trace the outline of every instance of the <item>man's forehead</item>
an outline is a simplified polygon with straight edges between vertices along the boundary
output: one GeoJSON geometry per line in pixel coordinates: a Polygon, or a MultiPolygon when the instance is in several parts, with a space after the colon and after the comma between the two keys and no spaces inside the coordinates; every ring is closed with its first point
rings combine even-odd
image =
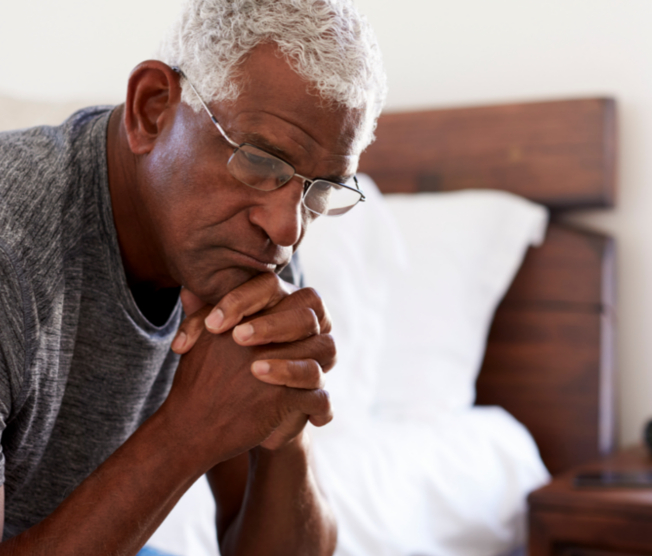
{"type": "Polygon", "coordinates": [[[281,156],[290,154],[296,147],[307,151],[323,149],[336,156],[351,156],[357,154],[352,148],[356,138],[356,133],[359,127],[355,122],[335,114],[321,120],[317,117],[301,119],[291,106],[280,105],[273,110],[263,111],[234,112],[227,124],[242,142],[250,142],[262,147],[266,147],[272,152],[281,156]]]}
{"type": "Polygon", "coordinates": [[[234,132],[239,131],[266,143],[269,148],[282,149],[273,133],[274,126],[286,133],[291,133],[291,139],[298,140],[302,132],[310,140],[340,155],[354,155],[352,148],[361,130],[364,118],[364,110],[357,110],[326,102],[317,94],[313,86],[296,72],[274,45],[264,44],[255,48],[240,66],[236,78],[239,91],[238,98],[226,104],[232,120],[223,124],[232,127],[234,132]]]}

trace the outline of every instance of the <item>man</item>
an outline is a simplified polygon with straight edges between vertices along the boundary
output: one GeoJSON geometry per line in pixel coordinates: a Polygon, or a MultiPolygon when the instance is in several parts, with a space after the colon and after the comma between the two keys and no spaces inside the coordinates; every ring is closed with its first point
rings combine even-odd
{"type": "Polygon", "coordinates": [[[39,128],[0,135],[0,411],[4,535],[0,554],[135,554],[189,486],[206,472],[217,502],[217,528],[222,554],[332,554],[337,528],[310,469],[306,422],[324,426],[332,416],[322,377],[336,362],[328,315],[315,291],[295,288],[279,278],[313,218],[345,212],[363,198],[354,177],[360,151],[368,144],[384,97],[384,79],[377,46],[369,28],[346,0],[191,0],[161,48],[161,60],[141,63],[130,76],[126,103],[112,110],[97,108],[79,112],[58,128],[39,128]],[[180,286],[187,318],[181,325],[180,286]]]}

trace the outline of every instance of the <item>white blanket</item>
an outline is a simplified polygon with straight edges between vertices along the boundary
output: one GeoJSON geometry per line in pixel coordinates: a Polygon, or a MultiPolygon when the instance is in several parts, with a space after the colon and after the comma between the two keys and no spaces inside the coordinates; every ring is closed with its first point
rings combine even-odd
{"type": "Polygon", "coordinates": [[[544,483],[548,476],[529,433],[512,417],[500,408],[475,407],[446,414],[428,422],[410,420],[388,421],[373,419],[337,424],[315,431],[315,459],[319,477],[339,522],[338,556],[494,556],[507,553],[525,543],[526,494],[544,483]]]}

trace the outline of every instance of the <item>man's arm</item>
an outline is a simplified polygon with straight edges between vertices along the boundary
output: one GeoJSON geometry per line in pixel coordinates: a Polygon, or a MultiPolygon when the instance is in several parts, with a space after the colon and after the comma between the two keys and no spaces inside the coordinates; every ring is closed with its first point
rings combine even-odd
{"type": "Polygon", "coordinates": [[[83,482],[53,513],[40,523],[0,545],[0,555],[30,555],[135,554],[146,541],[184,492],[201,473],[201,468],[193,459],[189,446],[180,439],[170,415],[163,411],[157,413],[139,428],[134,435],[83,482]]]}
{"type": "Polygon", "coordinates": [[[216,466],[207,475],[218,507],[217,524],[221,553],[225,556],[252,554],[279,555],[295,554],[317,556],[334,554],[337,534],[335,519],[318,486],[310,465],[310,449],[307,435],[302,433],[282,449],[273,451],[258,447],[249,452],[248,461],[241,458],[216,466]]]}
{"type": "MultiPolygon", "coordinates": [[[[216,521],[221,552],[224,556],[254,554],[288,554],[331,555],[335,548],[337,529],[333,515],[320,490],[310,464],[310,439],[303,429],[308,416],[295,411],[263,445],[215,467],[207,474],[217,505],[216,521]]],[[[321,301],[312,290],[298,291],[285,287],[270,275],[262,275],[239,289],[236,296],[227,295],[212,311],[221,311],[222,324],[212,330],[218,333],[240,322],[255,310],[267,309],[249,322],[255,333],[243,342],[234,330],[235,340],[246,344],[263,345],[271,342],[301,340],[307,333],[318,335],[330,332],[330,319],[321,301]],[[281,323],[293,323],[289,329],[281,323]],[[308,321],[314,320],[312,329],[308,321]]],[[[309,367],[294,367],[289,369],[284,365],[272,365],[271,373],[263,379],[275,384],[305,388],[318,388],[321,384],[319,373],[311,372],[309,367]]],[[[185,336],[184,352],[191,348],[204,325],[204,317],[210,309],[205,307],[182,324],[180,330],[185,336]]],[[[204,305],[186,291],[182,296],[187,315],[204,305]]],[[[325,366],[325,372],[331,368],[332,363],[325,366]]]]}

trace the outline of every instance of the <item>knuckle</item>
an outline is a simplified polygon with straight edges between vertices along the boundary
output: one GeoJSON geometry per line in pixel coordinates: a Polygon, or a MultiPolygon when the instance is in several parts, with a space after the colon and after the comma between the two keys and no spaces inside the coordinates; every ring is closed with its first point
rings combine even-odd
{"type": "Polygon", "coordinates": [[[334,337],[330,334],[322,334],[322,339],[326,355],[332,358],[336,357],[337,353],[336,343],[334,337]]]}
{"type": "Polygon", "coordinates": [[[300,309],[301,319],[305,324],[308,329],[308,332],[312,335],[320,333],[320,327],[319,320],[315,312],[311,307],[305,307],[300,309]]]}
{"type": "Polygon", "coordinates": [[[246,297],[244,292],[240,288],[236,288],[223,297],[221,301],[218,303],[218,307],[222,309],[224,313],[238,311],[241,306],[245,301],[246,297]]]}
{"type": "Polygon", "coordinates": [[[324,384],[324,380],[323,373],[321,367],[317,361],[311,360],[309,367],[310,369],[310,374],[312,382],[317,388],[322,388],[324,384]]]}
{"type": "Polygon", "coordinates": [[[305,384],[314,387],[314,385],[318,383],[320,378],[316,363],[314,360],[305,360],[300,363],[300,365],[305,384]]]}
{"type": "Polygon", "coordinates": [[[331,414],[331,404],[330,395],[328,391],[321,389],[319,392],[320,407],[323,413],[327,414],[331,414]]]}
{"type": "Polygon", "coordinates": [[[247,321],[254,327],[255,333],[255,337],[260,340],[264,340],[270,332],[273,332],[275,328],[275,324],[274,319],[270,316],[262,317],[247,321]]]}
{"type": "Polygon", "coordinates": [[[305,305],[313,309],[313,310],[323,332],[330,332],[331,328],[331,320],[330,315],[325,305],[323,300],[317,291],[314,288],[309,287],[301,289],[296,293],[301,293],[301,302],[305,305]]]}
{"type": "Polygon", "coordinates": [[[323,305],[323,301],[322,301],[321,297],[315,289],[311,287],[306,287],[301,290],[304,294],[306,300],[309,301],[311,306],[316,306],[318,307],[323,305]]]}
{"type": "Polygon", "coordinates": [[[302,305],[311,307],[317,311],[324,306],[321,297],[315,289],[311,287],[305,287],[292,294],[293,298],[294,296],[302,305]]]}
{"type": "Polygon", "coordinates": [[[277,361],[277,368],[276,375],[277,379],[283,382],[284,385],[290,382],[294,374],[290,364],[288,361],[277,361]]]}
{"type": "Polygon", "coordinates": [[[325,306],[323,308],[323,317],[320,321],[321,331],[325,333],[330,333],[332,329],[332,320],[329,312],[325,306]]]}
{"type": "Polygon", "coordinates": [[[324,358],[322,361],[322,368],[325,373],[332,369],[335,365],[337,361],[337,351],[335,341],[333,337],[329,334],[325,334],[321,336],[323,342],[324,358]]]}

